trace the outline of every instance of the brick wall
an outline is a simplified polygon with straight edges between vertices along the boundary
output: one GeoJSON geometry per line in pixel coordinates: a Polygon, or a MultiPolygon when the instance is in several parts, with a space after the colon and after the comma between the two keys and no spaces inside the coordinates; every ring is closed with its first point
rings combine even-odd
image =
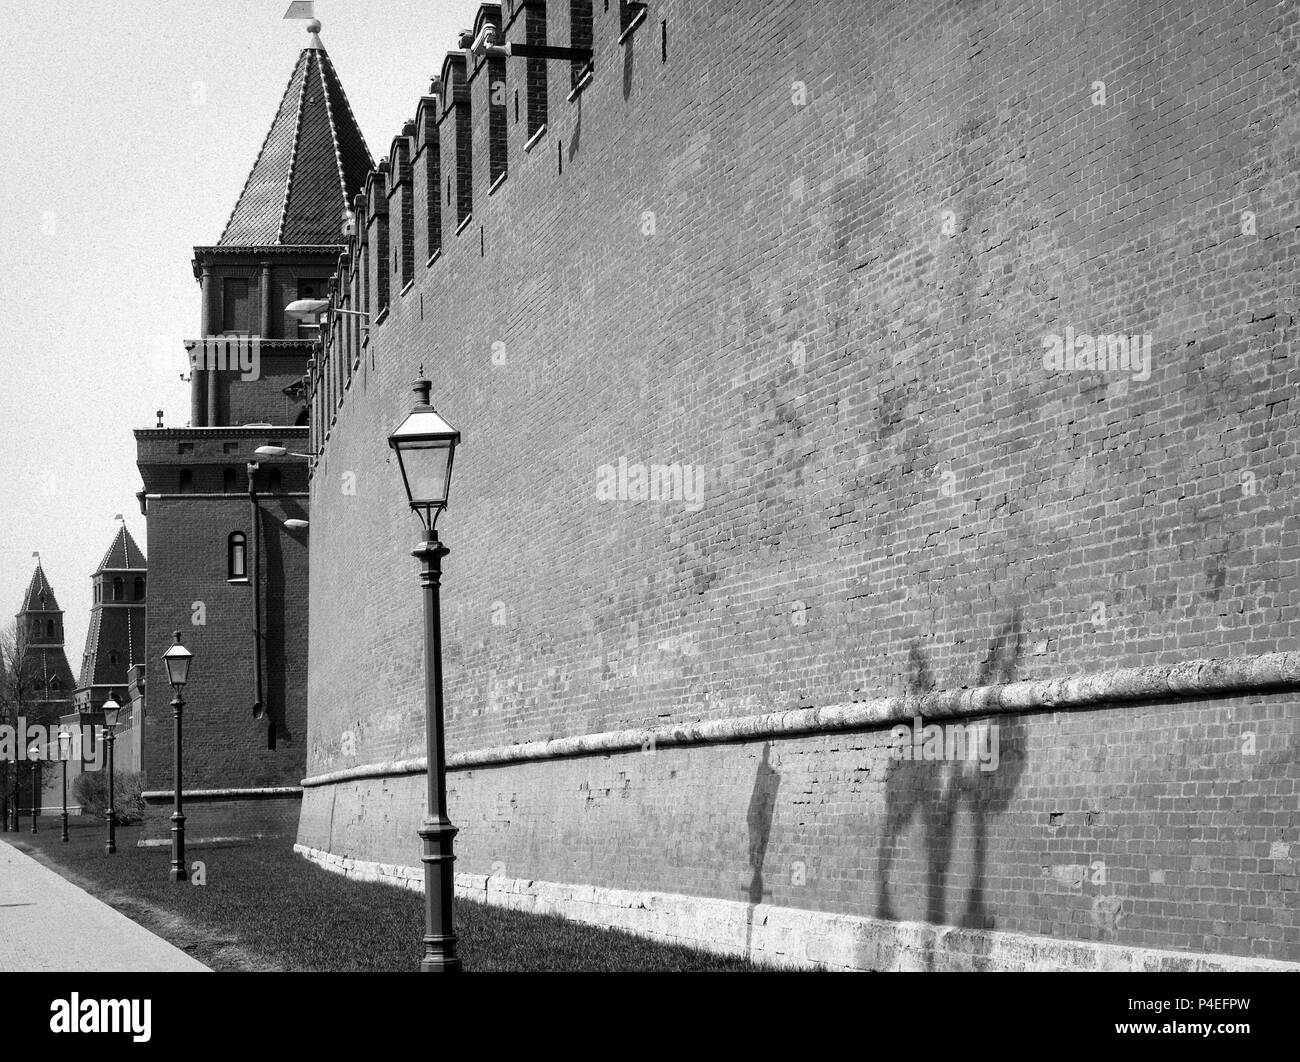
{"type": "MultiPolygon", "coordinates": [[[[304,473],[297,459],[263,462],[258,476],[264,490],[270,468],[281,469],[282,492],[261,495],[261,579],[264,674],[263,698],[276,730],[275,749],[269,748],[269,721],[254,719],[253,609],[251,584],[227,581],[227,541],[233,531],[245,533],[250,570],[254,551],[249,498],[245,492],[224,497],[199,496],[219,481],[222,467],[237,467],[239,490],[247,490],[244,464],[258,447],[272,441],[297,451],[304,444],[304,429],[275,428],[258,435],[238,429],[167,433],[142,430],[138,435],[141,468],[147,491],[163,495],[149,498],[150,596],[147,626],[147,687],[150,691],[143,735],[143,766],[146,791],[171,791],[173,746],[172,694],[161,658],[179,629],[183,644],[194,654],[183,718],[184,789],[248,789],[296,786],[303,774],[306,744],[306,619],[307,545],[305,533],[284,528],[284,519],[308,517],[306,498],[292,493],[302,488],[304,473]],[[183,460],[195,469],[196,495],[161,494],[176,476],[180,441],[194,444],[183,460]]],[[[157,830],[166,829],[170,795],[151,804],[148,819],[157,830]]],[[[242,804],[229,810],[236,819],[251,813],[242,804]]]]}
{"type": "MultiPolygon", "coordinates": [[[[548,131],[527,154],[527,113],[507,123],[508,178],[489,200],[488,73],[470,71],[474,223],[458,235],[456,211],[442,211],[442,253],[391,306],[339,407],[313,481],[309,775],[423,754],[421,630],[412,520],[384,437],[401,421],[421,362],[439,411],[463,433],[444,531],[444,628],[449,752],[953,688],[1292,649],[1300,623],[1295,431],[1300,123],[1294,118],[1300,13],[1260,2],[1232,6],[980,4],[669,2],[618,45],[619,5],[593,4],[596,76],[573,102],[566,63],[548,63],[548,131]],[[1150,371],[1051,371],[1044,351],[1068,334],[1150,336],[1150,371]],[[701,492],[666,500],[619,499],[620,468],[672,464],[701,473],[701,492]]],[[[795,906],[1298,960],[1294,694],[1017,716],[1000,770],[971,782],[952,766],[882,761],[882,732],[774,742],[767,755],[781,781],[766,835],[763,886],[795,906]],[[814,885],[786,885],[794,860],[816,869],[814,885]],[[1248,734],[1262,753],[1234,761],[1248,734]],[[1102,861],[1111,892],[1092,883],[1102,861]]],[[[485,874],[500,859],[514,876],[743,899],[752,882],[753,793],[763,742],[454,773],[450,808],[464,869],[485,874]]],[[[386,862],[414,861],[422,786],[409,776],[309,788],[299,838],[309,847],[386,862]]],[[[443,181],[458,168],[455,106],[440,136],[443,181]]],[[[569,43],[568,4],[546,8],[552,43],[569,43]]],[[[507,40],[526,39],[522,13],[504,27],[507,40]]]]}

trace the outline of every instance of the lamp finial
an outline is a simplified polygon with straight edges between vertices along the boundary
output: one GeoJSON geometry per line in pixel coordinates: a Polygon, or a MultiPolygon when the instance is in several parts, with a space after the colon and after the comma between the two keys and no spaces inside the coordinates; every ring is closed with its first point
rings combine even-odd
{"type": "Polygon", "coordinates": [[[416,408],[429,407],[431,404],[430,400],[431,392],[431,382],[425,377],[422,364],[419,368],[419,376],[413,386],[413,392],[416,397],[416,408]]]}

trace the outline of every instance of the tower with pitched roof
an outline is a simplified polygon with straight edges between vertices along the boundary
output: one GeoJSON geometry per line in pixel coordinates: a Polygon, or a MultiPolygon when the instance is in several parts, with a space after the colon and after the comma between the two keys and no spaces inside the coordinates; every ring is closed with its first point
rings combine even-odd
{"type": "Polygon", "coordinates": [[[52,720],[64,712],[72,702],[75,685],[65,651],[63,613],[38,559],[20,611],[16,615],[16,655],[12,663],[12,682],[21,684],[24,712],[31,722],[52,720]]]}
{"type": "Polygon", "coordinates": [[[124,702],[129,681],[129,668],[143,662],[145,646],[147,561],[124,524],[122,524],[92,577],[92,608],[80,675],[75,694],[75,709],[81,712],[96,712],[111,695],[120,703],[124,702]]]}
{"type": "Polygon", "coordinates": [[[146,810],[142,844],[168,844],[172,790],[172,696],[160,659],[177,630],[195,658],[185,695],[183,780],[189,839],[294,834],[305,766],[308,558],[306,525],[309,503],[305,452],[308,445],[303,380],[317,347],[317,324],[290,316],[285,307],[302,298],[326,298],[351,221],[347,206],[362,188],[372,160],[314,20],[270,126],[218,241],[194,250],[193,272],[200,285],[200,333],[190,346],[190,425],[135,431],[150,549],[145,687],[149,699],[142,739],[146,810]],[[209,355],[223,347],[257,355],[236,365],[209,355]],[[274,458],[256,453],[267,446],[277,448],[274,458]]]}

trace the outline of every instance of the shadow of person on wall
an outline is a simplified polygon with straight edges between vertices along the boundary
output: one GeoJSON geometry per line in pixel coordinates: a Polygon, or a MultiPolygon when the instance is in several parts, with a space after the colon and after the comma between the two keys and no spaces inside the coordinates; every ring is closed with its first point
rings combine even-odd
{"type": "MultiPolygon", "coordinates": [[[[877,917],[898,921],[889,891],[889,885],[894,859],[900,838],[917,812],[934,803],[938,796],[936,773],[925,764],[911,760],[891,759],[886,774],[886,820],[878,855],[878,876],[877,917]]],[[[907,701],[918,699],[934,689],[935,681],[929,661],[920,645],[914,641],[908,653],[907,701]]]]}
{"type": "MultiPolygon", "coordinates": [[[[972,756],[952,761],[892,759],[886,779],[886,819],[878,853],[877,917],[898,921],[891,894],[891,879],[900,844],[914,817],[922,822],[925,862],[925,922],[943,925],[947,920],[947,892],[958,817],[964,805],[970,813],[973,838],[970,885],[963,911],[954,924],[990,929],[994,921],[985,908],[984,886],[987,869],[987,817],[1007,808],[1024,768],[1022,732],[1018,718],[999,715],[996,719],[997,732],[979,731],[990,742],[997,738],[997,769],[988,771],[972,756]]],[[[1024,642],[1022,612],[1018,607],[989,644],[974,685],[998,685],[1013,681],[1024,642]]],[[[934,678],[924,651],[915,642],[909,650],[907,698],[918,700],[935,687],[934,678]]],[[[965,718],[951,721],[966,724],[968,741],[976,728],[965,718]]],[[[933,956],[927,952],[925,965],[932,966],[933,956]]]]}
{"type": "MultiPolygon", "coordinates": [[[[1009,807],[1025,767],[1025,737],[1020,715],[998,714],[989,722],[997,724],[997,770],[980,770],[980,763],[968,760],[950,766],[950,806],[955,815],[959,803],[965,802],[970,815],[973,837],[972,872],[964,908],[956,924],[969,928],[990,929],[995,927],[995,919],[987,909],[984,890],[987,874],[989,816],[1003,813],[1009,807]]],[[[1000,685],[1016,681],[1018,666],[1025,642],[1021,610],[1017,609],[997,637],[990,642],[978,681],[980,685],[1000,685]]]]}
{"type": "Polygon", "coordinates": [[[752,944],[753,921],[755,909],[772,890],[764,888],[763,869],[773,821],[781,774],[769,763],[771,741],[764,743],[747,812],[748,844],[748,858],[751,870],[751,880],[746,890],[748,906],[746,922],[745,956],[749,957],[752,944]]]}

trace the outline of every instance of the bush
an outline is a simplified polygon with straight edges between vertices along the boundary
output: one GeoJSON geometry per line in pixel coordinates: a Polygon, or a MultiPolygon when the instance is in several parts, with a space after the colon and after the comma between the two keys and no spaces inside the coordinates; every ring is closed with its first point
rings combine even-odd
{"type": "MultiPolygon", "coordinates": [[[[138,772],[127,771],[119,772],[114,771],[114,797],[116,820],[119,825],[125,825],[141,821],[144,809],[142,778],[138,772]]],[[[73,792],[82,809],[83,814],[103,818],[107,810],[108,798],[106,769],[78,775],[73,784],[73,792]]]]}

